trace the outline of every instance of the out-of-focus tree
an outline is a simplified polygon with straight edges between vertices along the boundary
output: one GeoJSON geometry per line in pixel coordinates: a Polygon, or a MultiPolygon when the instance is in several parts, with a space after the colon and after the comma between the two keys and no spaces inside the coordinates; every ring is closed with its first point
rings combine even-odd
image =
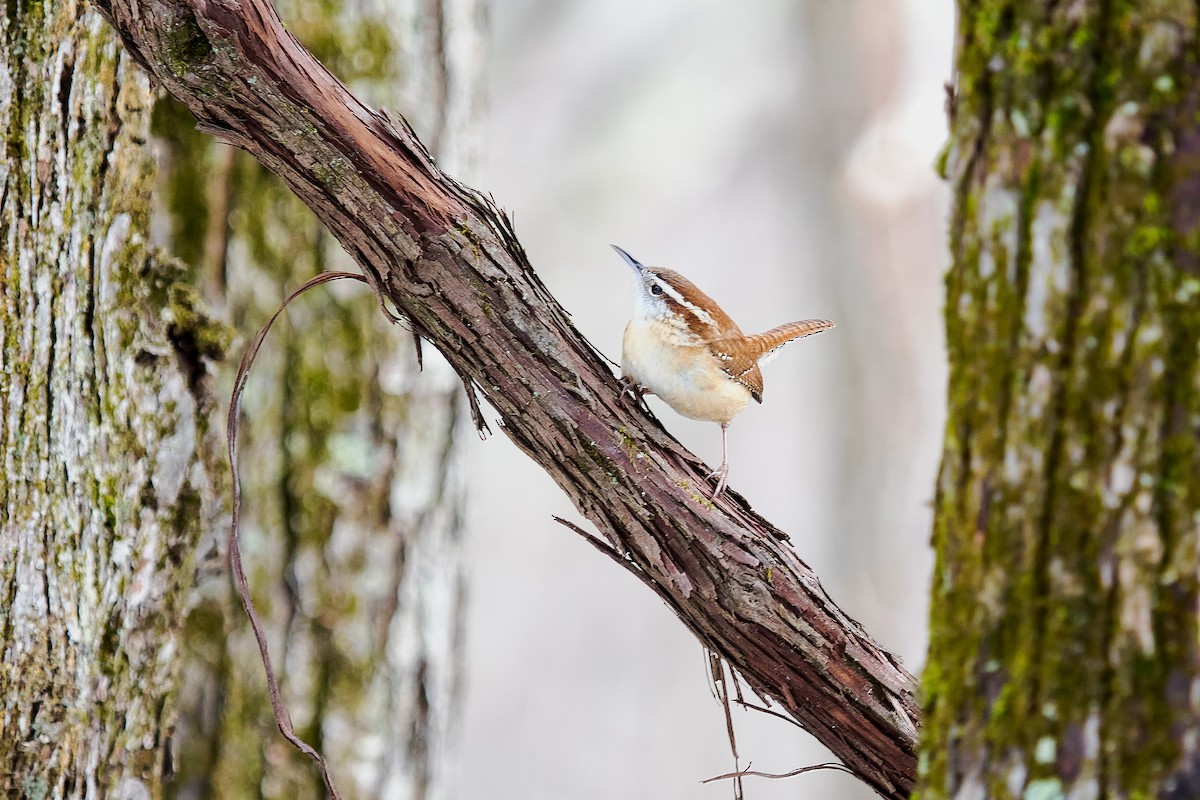
{"type": "MultiPolygon", "coordinates": [[[[433,798],[446,796],[451,774],[447,763],[461,668],[463,440],[471,434],[458,379],[433,352],[421,372],[411,336],[387,323],[373,294],[356,286],[318,290],[292,305],[258,359],[243,407],[241,472],[245,489],[243,535],[251,580],[297,731],[331,760],[337,781],[352,797],[433,798]]],[[[187,262],[201,266],[198,279],[246,334],[261,325],[290,290],[322,270],[353,269],[343,251],[302,202],[255,160],[194,130],[191,114],[169,98],[160,104],[155,129],[164,151],[165,237],[187,262]]],[[[438,159],[460,174],[472,174],[481,109],[483,16],[479,0],[333,2],[329,0],[288,0],[276,4],[292,32],[358,93],[377,105],[399,109],[419,129],[438,159]]],[[[172,793],[178,798],[323,798],[320,776],[276,734],[254,639],[223,571],[210,570],[188,619],[186,677],[181,689],[180,778],[172,793]]]]}
{"type": "MultiPolygon", "coordinates": [[[[160,106],[159,125],[171,163],[166,183],[168,242],[184,263],[149,247],[155,167],[148,144],[154,95],[103,22],[81,2],[15,3],[2,16],[0,128],[4,130],[0,328],[0,446],[2,635],[0,781],[6,796],[160,796],[178,763],[180,796],[314,795],[311,771],[283,765],[264,697],[261,669],[218,559],[217,489],[206,360],[221,355],[228,333],[199,312],[197,279],[246,327],[259,325],[283,292],[336,257],[313,217],[253,162],[207,144],[173,108],[160,106]],[[208,554],[181,641],[197,552],[208,554]],[[176,737],[174,692],[183,669],[183,723],[176,737]],[[223,266],[230,257],[249,267],[226,286],[223,266]]],[[[299,307],[300,329],[256,378],[246,453],[256,589],[283,639],[274,643],[304,735],[328,749],[358,786],[357,796],[437,797],[446,791],[446,746],[457,688],[462,590],[458,551],[462,494],[459,389],[435,360],[420,378],[409,339],[386,329],[371,298],[314,299],[299,307]]],[[[333,10],[330,4],[296,4],[297,31],[378,101],[402,104],[445,159],[469,174],[479,107],[481,9],[474,1],[333,10]]]]}
{"type": "Polygon", "coordinates": [[[953,264],[947,278],[946,326],[950,359],[950,416],[936,502],[932,637],[923,689],[927,716],[921,760],[921,798],[1200,797],[1200,619],[1200,183],[1200,41],[1195,4],[1061,3],[1044,0],[988,0],[959,4],[957,87],[944,169],[956,195],[950,234],[953,264]]]}

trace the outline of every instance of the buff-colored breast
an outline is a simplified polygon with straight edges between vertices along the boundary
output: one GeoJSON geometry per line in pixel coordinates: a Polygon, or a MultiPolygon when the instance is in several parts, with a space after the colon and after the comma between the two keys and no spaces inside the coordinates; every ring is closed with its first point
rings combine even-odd
{"type": "Polygon", "coordinates": [[[697,420],[723,423],[729,421],[744,409],[751,398],[751,391],[725,373],[707,345],[699,342],[687,329],[673,326],[659,319],[633,319],[626,327],[623,342],[622,372],[626,377],[655,394],[681,415],[697,420]]]}

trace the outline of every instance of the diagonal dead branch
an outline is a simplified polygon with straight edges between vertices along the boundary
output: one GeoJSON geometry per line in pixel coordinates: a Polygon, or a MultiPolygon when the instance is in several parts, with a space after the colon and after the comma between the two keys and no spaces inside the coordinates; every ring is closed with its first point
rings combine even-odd
{"type": "Polygon", "coordinates": [[[437,168],[404,121],[372,110],[357,99],[286,31],[268,0],[93,0],[117,30],[130,54],[205,124],[223,133],[281,177],[312,208],[360,265],[372,286],[496,408],[503,431],[553,478],[622,558],[619,562],[653,587],[705,646],[720,654],[758,695],[772,699],[882,796],[902,799],[913,789],[919,712],[913,678],[830,599],[809,567],[779,539],[781,533],[731,491],[712,504],[704,494],[705,466],[663,430],[645,410],[621,403],[616,379],[533,272],[508,219],[490,198],[450,179],[437,168]]]}

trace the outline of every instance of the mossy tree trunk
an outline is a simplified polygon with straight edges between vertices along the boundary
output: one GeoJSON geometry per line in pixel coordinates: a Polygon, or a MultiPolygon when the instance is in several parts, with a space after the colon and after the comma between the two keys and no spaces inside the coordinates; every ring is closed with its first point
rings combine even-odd
{"type": "Polygon", "coordinates": [[[218,451],[206,429],[211,406],[204,388],[204,358],[220,351],[223,329],[204,320],[182,267],[148,248],[152,165],[147,146],[153,98],[146,77],[128,61],[109,27],[80,0],[12,1],[0,15],[0,122],[4,152],[0,164],[0,705],[0,795],[13,798],[160,797],[163,778],[172,771],[173,706],[170,701],[181,659],[180,635],[196,545],[215,513],[210,457],[218,451]]]}
{"type": "Polygon", "coordinates": [[[1200,549],[1200,133],[1200,65],[1195,4],[982,0],[959,4],[958,78],[945,168],[955,193],[946,317],[950,363],[950,420],[937,492],[930,660],[924,678],[926,721],[920,766],[921,798],[1196,797],[1200,795],[1200,656],[1197,644],[1200,549]]]}
{"type": "MultiPolygon", "coordinates": [[[[387,323],[372,292],[358,285],[321,288],[292,305],[258,358],[243,406],[241,474],[245,491],[243,533],[249,573],[297,731],[330,758],[338,785],[351,797],[423,800],[447,796],[451,785],[451,739],[461,667],[463,446],[473,435],[459,379],[435,351],[427,354],[420,372],[411,334],[387,323]]],[[[166,153],[163,186],[172,248],[201,269],[197,277],[248,338],[291,290],[320,271],[355,268],[310,210],[257,161],[196,131],[193,115],[170,98],[160,104],[154,127],[166,153]]],[[[483,75],[482,12],[479,0],[319,0],[276,4],[293,34],[371,102],[400,110],[426,134],[441,162],[469,175],[473,172],[483,75]]],[[[202,581],[185,639],[189,653],[181,696],[180,777],[171,793],[180,798],[323,798],[323,783],[307,758],[292,750],[274,729],[258,649],[223,568],[202,581]]]]}

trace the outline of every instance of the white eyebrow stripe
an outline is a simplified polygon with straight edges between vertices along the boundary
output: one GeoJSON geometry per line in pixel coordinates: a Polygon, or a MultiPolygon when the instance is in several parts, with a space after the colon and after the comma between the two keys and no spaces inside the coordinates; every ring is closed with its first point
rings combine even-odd
{"type": "Polygon", "coordinates": [[[683,297],[667,282],[657,276],[653,279],[663,288],[666,293],[683,307],[691,312],[702,322],[712,327],[716,327],[716,323],[708,312],[694,305],[683,297]]]}

